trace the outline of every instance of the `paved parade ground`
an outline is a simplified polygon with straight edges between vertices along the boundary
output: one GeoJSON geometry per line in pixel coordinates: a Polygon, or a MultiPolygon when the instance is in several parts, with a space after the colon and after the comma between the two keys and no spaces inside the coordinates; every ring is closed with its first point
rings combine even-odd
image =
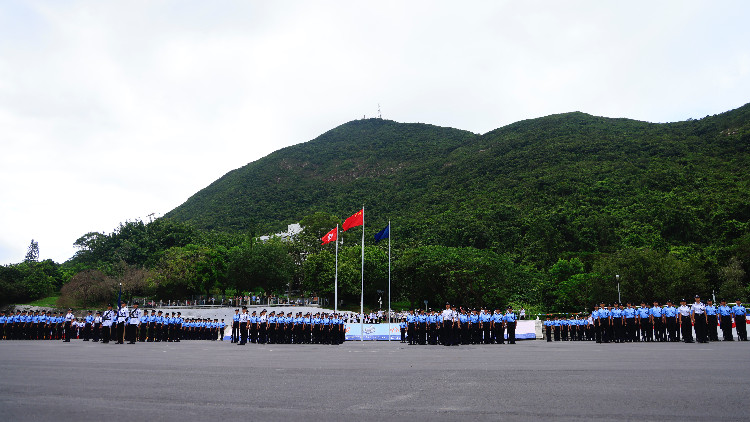
{"type": "Polygon", "coordinates": [[[670,343],[598,344],[587,342],[522,341],[515,345],[441,346],[409,346],[395,342],[347,342],[339,346],[313,345],[235,345],[228,342],[186,341],[178,343],[99,344],[76,340],[68,344],[57,341],[0,341],[0,410],[3,420],[41,420],[58,421],[123,420],[135,421],[232,419],[267,421],[345,420],[349,421],[420,420],[538,420],[571,421],[585,419],[614,420],[737,420],[750,418],[750,342],[696,344],[670,343]]]}

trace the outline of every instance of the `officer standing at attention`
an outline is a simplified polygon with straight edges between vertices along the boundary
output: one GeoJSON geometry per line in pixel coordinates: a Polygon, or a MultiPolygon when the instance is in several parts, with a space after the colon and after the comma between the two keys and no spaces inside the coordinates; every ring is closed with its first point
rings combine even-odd
{"type": "MultiPolygon", "coordinates": [[[[441,312],[441,316],[443,321],[442,327],[442,331],[440,335],[443,345],[448,346],[452,345],[452,338],[451,334],[453,321],[453,317],[451,309],[450,304],[446,302],[445,309],[441,312]]],[[[405,322],[405,318],[403,321],[405,322]]]]}
{"type": "Polygon", "coordinates": [[[141,342],[145,342],[148,336],[149,319],[148,312],[148,311],[143,311],[143,314],[140,319],[140,331],[138,341],[141,342]]]}
{"type": "Polygon", "coordinates": [[[731,307],[727,306],[726,301],[722,299],[718,310],[723,336],[723,341],[733,341],[732,328],[732,312],[731,307]]]}
{"type": "Polygon", "coordinates": [[[147,342],[152,342],[155,340],[156,324],[156,311],[152,309],[151,314],[147,316],[146,320],[148,329],[147,338],[147,342]]]}
{"type": "Polygon", "coordinates": [[[708,341],[706,334],[706,319],[705,306],[700,300],[700,296],[696,294],[695,299],[695,303],[691,307],[691,319],[695,327],[696,339],[697,343],[707,343],[708,341]]]}
{"type": "Polygon", "coordinates": [[[399,324],[399,325],[401,337],[401,343],[405,343],[406,341],[406,330],[407,326],[406,320],[404,317],[399,324]]]}
{"type": "Polygon", "coordinates": [[[126,303],[122,302],[120,308],[117,313],[117,321],[116,336],[117,334],[116,343],[119,344],[124,344],[124,334],[126,322],[129,314],[128,309],[126,303]]]}
{"type": "Polygon", "coordinates": [[[6,338],[6,329],[5,331],[7,321],[6,312],[4,311],[0,311],[0,340],[5,340],[6,338]]]}
{"type": "Polygon", "coordinates": [[[718,328],[717,330],[718,322],[717,309],[713,304],[711,299],[707,299],[707,303],[705,308],[707,324],[707,336],[708,340],[713,341],[718,341],[718,328]]]}
{"type": "Polygon", "coordinates": [[[678,325],[677,316],[678,314],[677,309],[672,304],[671,300],[667,300],[667,306],[663,310],[663,314],[665,322],[666,330],[668,337],[668,341],[673,342],[678,342],[679,340],[678,332],[677,328],[679,324],[678,325]]]}
{"type": "Polygon", "coordinates": [[[611,312],[611,318],[613,337],[614,342],[620,343],[624,341],[623,318],[623,311],[622,306],[615,302],[615,306],[611,312]]]}
{"type": "Polygon", "coordinates": [[[506,313],[504,317],[504,321],[506,324],[508,335],[508,344],[515,344],[515,336],[516,320],[516,316],[513,311],[511,306],[509,306],[506,313]]]}
{"type": "Polygon", "coordinates": [[[137,301],[133,305],[133,309],[129,313],[128,329],[129,333],[128,334],[129,344],[135,344],[137,337],[138,329],[141,322],[142,312],[139,308],[137,301]]]}
{"type": "Polygon", "coordinates": [[[65,338],[64,342],[70,342],[71,337],[73,337],[73,332],[72,325],[73,321],[75,318],[72,312],[72,308],[69,308],[67,313],[65,316],[64,331],[65,329],[65,338]]]}
{"type": "Polygon", "coordinates": [[[650,321],[650,309],[646,306],[645,301],[642,301],[641,305],[638,309],[638,315],[642,341],[653,341],[652,332],[650,321]]]}
{"type": "Polygon", "coordinates": [[[608,309],[606,308],[604,303],[601,303],[599,311],[600,329],[601,343],[609,343],[608,333],[609,329],[609,318],[610,314],[608,309]]]}
{"type": "Polygon", "coordinates": [[[549,317],[547,317],[545,322],[544,320],[545,332],[547,342],[551,342],[552,341],[551,336],[551,332],[552,322],[549,317]]]}
{"type": "Polygon", "coordinates": [[[678,309],[682,337],[685,343],[693,343],[692,329],[691,320],[691,308],[686,305],[686,299],[681,300],[681,305],[678,309]]]}
{"type": "Polygon", "coordinates": [[[747,311],[738,298],[735,305],[732,309],[732,314],[734,317],[735,324],[737,332],[737,336],[739,341],[747,341],[746,314],[747,311]]]}
{"type": "Polygon", "coordinates": [[[115,321],[116,315],[112,308],[112,303],[108,304],[108,309],[104,313],[102,319],[102,334],[101,332],[102,340],[102,344],[108,344],[112,337],[112,325],[115,321]]]}
{"type": "Polygon", "coordinates": [[[480,322],[482,331],[483,343],[486,344],[491,344],[492,340],[491,329],[491,320],[492,314],[491,316],[490,310],[485,307],[480,314],[480,322]]]}
{"type": "Polygon", "coordinates": [[[239,309],[235,309],[235,313],[233,316],[232,328],[231,343],[237,343],[239,340],[239,320],[240,316],[239,313],[239,309]]]}
{"type": "Polygon", "coordinates": [[[91,336],[91,331],[93,320],[94,319],[93,312],[89,310],[84,320],[85,322],[83,334],[83,340],[88,342],[91,336]]]}
{"type": "Polygon", "coordinates": [[[412,345],[416,344],[416,339],[417,335],[416,331],[417,318],[415,314],[414,315],[414,310],[410,310],[410,313],[406,316],[407,321],[407,325],[408,345],[412,345]]]}
{"type": "MultiPolygon", "coordinates": [[[[258,343],[258,325],[259,317],[255,314],[258,312],[254,311],[248,318],[248,326],[250,342],[253,343],[258,343]]],[[[238,326],[239,324],[239,318],[238,320],[238,326]]],[[[239,330],[238,335],[239,337],[239,330]]]]}
{"type": "Polygon", "coordinates": [[[243,305],[242,313],[239,317],[238,322],[239,320],[239,329],[240,341],[237,345],[245,345],[247,341],[247,325],[249,318],[247,311],[247,307],[243,305]]]}
{"type": "Polygon", "coordinates": [[[492,326],[492,339],[495,344],[504,344],[505,333],[504,328],[504,315],[498,307],[493,313],[491,322],[492,326]]]}
{"type": "Polygon", "coordinates": [[[663,308],[659,306],[658,302],[654,300],[653,306],[650,310],[651,318],[651,324],[653,328],[655,340],[658,342],[662,342],[665,341],[664,328],[664,323],[663,308]]]}
{"type": "Polygon", "coordinates": [[[94,318],[93,325],[92,330],[93,328],[93,337],[92,341],[94,342],[98,342],[100,338],[100,332],[102,320],[101,312],[97,311],[94,318]]]}

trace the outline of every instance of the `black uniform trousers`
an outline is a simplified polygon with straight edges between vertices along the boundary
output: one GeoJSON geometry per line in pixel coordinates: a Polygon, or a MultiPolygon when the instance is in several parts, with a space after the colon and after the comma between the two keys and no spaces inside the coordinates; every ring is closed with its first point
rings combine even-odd
{"type": "Polygon", "coordinates": [[[240,340],[239,344],[243,344],[242,345],[246,344],[247,340],[247,323],[245,322],[240,322],[239,325],[239,332],[240,340]]]}
{"type": "Polygon", "coordinates": [[[707,336],[710,341],[718,341],[718,315],[707,315],[707,336]]]}
{"type": "Polygon", "coordinates": [[[232,333],[231,342],[233,343],[237,343],[239,339],[239,322],[237,321],[233,321],[232,324],[232,333]]]}
{"type": "Polygon", "coordinates": [[[695,314],[694,317],[695,322],[694,325],[696,337],[697,342],[702,343],[708,342],[707,332],[706,315],[704,314],[695,314]]]}
{"type": "Polygon", "coordinates": [[[678,326],[677,321],[674,317],[666,317],[666,328],[668,336],[668,340],[671,342],[675,342],[679,341],[677,326],[678,326]]]}
{"type": "Polygon", "coordinates": [[[720,316],[721,326],[724,341],[733,341],[732,326],[732,318],[731,314],[726,316],[720,316]]]}
{"type": "Polygon", "coordinates": [[[738,315],[734,317],[736,327],[738,340],[743,341],[747,341],[746,315],[738,315]]]}
{"type": "Polygon", "coordinates": [[[138,328],[137,324],[127,324],[127,335],[126,337],[130,344],[134,344],[136,340],[137,332],[137,328],[138,328]]]}
{"type": "Polygon", "coordinates": [[[654,317],[653,325],[654,333],[655,340],[661,342],[665,341],[665,338],[664,325],[661,317],[654,317]]]}
{"type": "Polygon", "coordinates": [[[516,321],[511,321],[513,322],[508,321],[506,325],[507,325],[508,337],[508,343],[511,344],[515,344],[515,335],[516,321]]]}
{"type": "Polygon", "coordinates": [[[551,342],[552,341],[551,336],[551,326],[547,325],[545,328],[546,332],[546,338],[547,342],[551,342]]]}
{"type": "Polygon", "coordinates": [[[681,333],[683,340],[687,343],[693,343],[692,329],[692,325],[691,320],[689,316],[680,316],[681,328],[681,333]]]}
{"type": "Polygon", "coordinates": [[[107,326],[106,325],[102,325],[101,330],[102,343],[108,343],[111,339],[111,325],[107,326]]]}
{"type": "Polygon", "coordinates": [[[73,334],[72,325],[70,321],[65,321],[64,325],[65,335],[65,342],[69,342],[73,334]]]}
{"type": "Polygon", "coordinates": [[[417,335],[416,331],[416,325],[414,322],[410,322],[406,325],[408,325],[407,331],[408,337],[408,344],[415,344],[417,335]]]}

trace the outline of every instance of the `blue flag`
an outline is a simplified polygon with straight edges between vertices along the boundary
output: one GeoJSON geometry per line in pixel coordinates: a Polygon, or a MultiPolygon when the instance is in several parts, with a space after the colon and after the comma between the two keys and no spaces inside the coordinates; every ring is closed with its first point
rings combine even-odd
{"type": "Polygon", "coordinates": [[[389,231],[390,225],[389,225],[375,235],[375,239],[376,243],[380,241],[381,240],[389,238],[389,231]]]}

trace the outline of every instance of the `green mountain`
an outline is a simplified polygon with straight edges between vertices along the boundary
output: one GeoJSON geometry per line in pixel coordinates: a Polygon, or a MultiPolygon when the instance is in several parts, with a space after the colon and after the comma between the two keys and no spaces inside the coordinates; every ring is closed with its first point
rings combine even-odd
{"type": "Polygon", "coordinates": [[[606,253],[628,248],[695,251],[730,244],[749,232],[750,208],[750,104],[734,110],[697,120],[663,124],[598,117],[579,112],[567,113],[518,122],[482,135],[425,124],[410,124],[378,119],[357,120],[339,126],[306,143],[284,148],[221,177],[167,214],[167,218],[191,223],[199,228],[271,234],[320,210],[345,218],[365,204],[368,235],[381,229],[391,219],[394,239],[406,245],[470,246],[506,254],[518,261],[546,267],[565,254],[606,253]]]}

